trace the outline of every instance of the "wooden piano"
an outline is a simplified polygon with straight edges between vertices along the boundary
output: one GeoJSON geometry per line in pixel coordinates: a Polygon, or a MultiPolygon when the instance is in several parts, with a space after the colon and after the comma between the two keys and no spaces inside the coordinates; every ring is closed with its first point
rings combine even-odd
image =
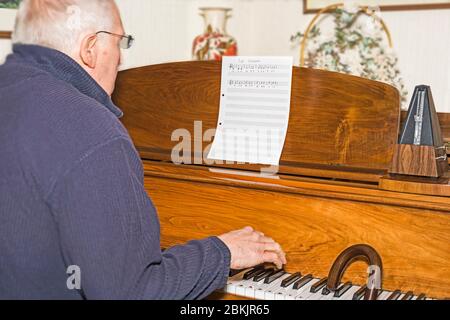
{"type": "MultiPolygon", "coordinates": [[[[428,297],[441,299],[450,297],[450,174],[438,180],[409,183],[390,179],[387,175],[397,141],[402,116],[399,107],[400,100],[397,90],[385,84],[342,74],[294,67],[290,123],[280,166],[276,175],[261,174],[262,166],[252,165],[206,164],[204,157],[212,138],[206,130],[216,128],[219,110],[221,65],[216,62],[181,62],[139,68],[120,72],[113,101],[126,113],[122,121],[129,131],[142,158],[145,171],[145,187],[157,207],[161,223],[162,246],[166,247],[213,235],[217,235],[249,225],[276,239],[286,251],[288,262],[284,272],[310,274],[317,280],[326,277],[334,260],[344,249],[355,244],[368,244],[378,252],[383,262],[383,290],[390,293],[400,289],[404,298],[417,297],[421,292],[428,297]],[[185,163],[180,165],[171,162],[172,149],[181,143],[185,145],[185,163]],[[184,139],[173,132],[183,128],[184,139]]],[[[367,282],[367,264],[358,261],[348,269],[343,280],[359,286],[367,282]]],[[[443,135],[450,142],[450,118],[448,114],[440,114],[443,135]]],[[[217,294],[213,298],[238,298],[229,294],[246,295],[235,289],[217,294]]],[[[253,298],[268,298],[264,294],[253,298]]]]}

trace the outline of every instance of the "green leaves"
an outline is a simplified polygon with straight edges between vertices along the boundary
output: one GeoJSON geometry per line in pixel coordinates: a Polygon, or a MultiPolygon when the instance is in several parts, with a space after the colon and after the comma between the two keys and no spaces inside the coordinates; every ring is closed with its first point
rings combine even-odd
{"type": "Polygon", "coordinates": [[[18,8],[20,1],[21,0],[0,0],[0,8],[14,9],[18,8]]]}
{"type": "MultiPolygon", "coordinates": [[[[398,58],[384,39],[383,29],[379,19],[370,17],[357,10],[350,12],[343,8],[339,8],[332,12],[334,25],[332,32],[324,33],[317,24],[309,31],[306,52],[306,66],[314,68],[323,69],[350,74],[374,80],[385,82],[394,86],[400,91],[403,101],[406,101],[407,95],[398,65],[398,58]]],[[[291,36],[291,42],[300,43],[306,35],[298,31],[295,35],[291,36]]]]}

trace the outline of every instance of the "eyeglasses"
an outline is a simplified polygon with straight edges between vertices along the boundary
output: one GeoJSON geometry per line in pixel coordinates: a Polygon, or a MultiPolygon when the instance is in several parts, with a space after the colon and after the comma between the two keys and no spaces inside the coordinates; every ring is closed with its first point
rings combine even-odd
{"type": "Polygon", "coordinates": [[[96,32],[96,34],[105,33],[113,36],[120,37],[121,39],[119,44],[121,49],[127,49],[131,48],[135,40],[133,36],[129,35],[124,35],[116,34],[106,31],[98,31],[100,32],[96,32]]]}

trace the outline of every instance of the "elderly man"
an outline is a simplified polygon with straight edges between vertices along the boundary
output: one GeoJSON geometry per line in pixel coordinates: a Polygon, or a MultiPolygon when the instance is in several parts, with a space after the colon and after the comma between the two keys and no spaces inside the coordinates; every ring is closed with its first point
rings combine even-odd
{"type": "Polygon", "coordinates": [[[143,172],[140,159],[127,132],[118,119],[123,113],[112,103],[111,98],[121,56],[120,50],[131,47],[132,37],[125,36],[117,6],[112,0],[24,0],[19,9],[13,39],[13,52],[0,69],[0,299],[200,299],[225,285],[230,268],[239,269],[270,261],[280,267],[286,263],[284,253],[276,242],[249,227],[220,236],[192,242],[161,252],[159,223],[156,212],[143,187],[143,172]]]}

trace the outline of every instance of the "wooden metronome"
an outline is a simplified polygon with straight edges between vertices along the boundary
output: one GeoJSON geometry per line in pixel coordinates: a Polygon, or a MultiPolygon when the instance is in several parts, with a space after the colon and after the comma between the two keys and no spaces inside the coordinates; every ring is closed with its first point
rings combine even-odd
{"type": "Polygon", "coordinates": [[[390,174],[395,174],[413,176],[436,178],[440,178],[447,172],[448,168],[446,149],[444,142],[442,138],[441,129],[435,107],[430,87],[422,85],[416,87],[412,99],[405,124],[400,137],[399,142],[396,148],[390,174]]]}

